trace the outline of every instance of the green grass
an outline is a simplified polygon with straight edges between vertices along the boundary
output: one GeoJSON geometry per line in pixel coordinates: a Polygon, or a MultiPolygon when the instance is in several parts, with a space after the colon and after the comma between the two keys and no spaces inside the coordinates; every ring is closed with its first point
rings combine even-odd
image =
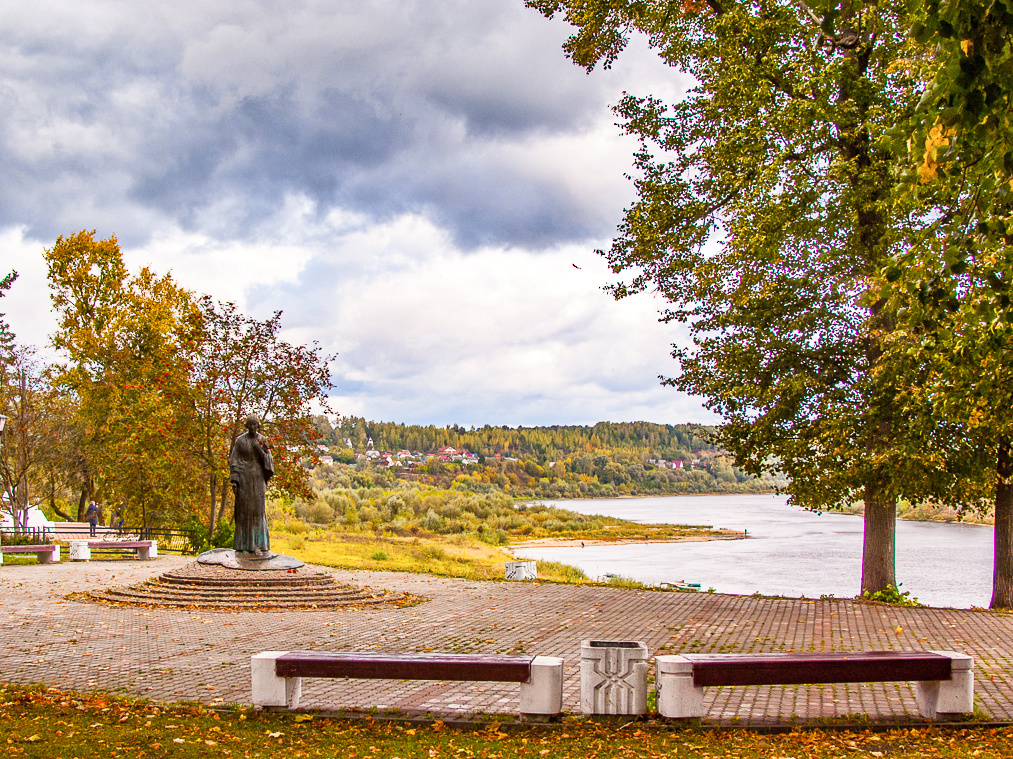
{"type": "Polygon", "coordinates": [[[543,560],[537,560],[537,575],[540,580],[573,584],[580,584],[590,582],[584,571],[576,567],[559,562],[543,560]]]}
{"type": "Polygon", "coordinates": [[[668,540],[698,536],[732,537],[739,534],[704,526],[661,524],[641,524],[611,517],[581,514],[565,509],[540,503],[518,503],[502,492],[477,493],[440,489],[412,482],[398,482],[386,486],[329,488],[318,482],[319,492],[312,500],[278,498],[269,500],[268,515],[277,530],[294,534],[303,533],[315,526],[336,529],[346,533],[387,532],[407,537],[430,533],[448,536],[467,534],[492,545],[546,538],[559,538],[575,540],[668,540]]]}
{"type": "Polygon", "coordinates": [[[504,575],[504,563],[513,559],[511,555],[499,547],[494,547],[464,535],[448,536],[399,537],[394,535],[327,533],[315,535],[301,535],[271,534],[272,550],[286,553],[309,563],[338,568],[412,572],[467,579],[501,579],[504,575]]]}
{"type": "Polygon", "coordinates": [[[341,720],[305,714],[267,713],[239,707],[214,712],[193,704],[159,704],[96,694],[78,694],[40,687],[0,686],[0,717],[5,737],[0,742],[4,755],[42,759],[76,759],[247,757],[254,759],[273,757],[374,757],[406,759],[457,758],[519,759],[611,757],[652,758],[725,757],[739,759],[865,757],[963,759],[996,759],[1013,755],[1013,729],[973,728],[949,730],[915,727],[875,733],[865,730],[798,730],[785,734],[762,734],[744,730],[711,731],[706,729],[674,727],[659,720],[629,718],[593,720],[570,717],[549,726],[523,726],[490,721],[471,730],[452,729],[440,722],[429,725],[374,719],[341,720]]]}
{"type": "MultiPolygon", "coordinates": [[[[345,533],[318,530],[296,535],[277,533],[271,535],[272,549],[293,556],[311,564],[352,570],[398,571],[475,580],[504,580],[506,562],[515,560],[513,556],[501,547],[489,545],[469,534],[446,536],[433,534],[411,537],[362,533],[345,533]]],[[[658,588],[627,578],[613,577],[602,583],[593,582],[580,568],[558,562],[538,560],[537,565],[538,581],[573,584],[602,584],[607,586],[641,590],[658,588]]]]}
{"type": "Polygon", "coordinates": [[[3,557],[3,566],[12,565],[26,565],[39,563],[36,556],[33,554],[5,554],[3,557]]]}

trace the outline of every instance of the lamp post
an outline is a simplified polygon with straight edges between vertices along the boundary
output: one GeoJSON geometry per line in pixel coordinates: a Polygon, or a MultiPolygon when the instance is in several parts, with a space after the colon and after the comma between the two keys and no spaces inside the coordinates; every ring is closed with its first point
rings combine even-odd
{"type": "MultiPolygon", "coordinates": [[[[0,432],[1,434],[9,417],[5,415],[0,414],[0,432]]],[[[6,490],[6,484],[3,480],[2,476],[0,476],[0,497],[6,490]]],[[[0,449],[2,449],[2,435],[0,435],[0,449]]],[[[12,510],[12,519],[13,517],[13,508],[12,510]]]]}

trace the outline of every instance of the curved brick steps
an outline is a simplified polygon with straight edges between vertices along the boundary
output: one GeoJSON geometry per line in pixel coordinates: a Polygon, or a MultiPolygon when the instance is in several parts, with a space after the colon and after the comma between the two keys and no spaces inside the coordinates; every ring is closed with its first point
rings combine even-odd
{"type": "Polygon", "coordinates": [[[296,570],[258,571],[245,571],[213,565],[201,565],[196,562],[133,586],[103,589],[86,594],[89,600],[118,604],[154,607],[248,610],[271,609],[297,609],[316,610],[364,605],[393,604],[402,605],[412,603],[414,599],[402,593],[377,592],[336,582],[332,576],[316,568],[303,566],[296,570]]]}
{"type": "MultiPolygon", "coordinates": [[[[331,587],[335,582],[332,577],[324,573],[319,573],[313,576],[299,576],[286,573],[276,577],[257,577],[243,578],[243,588],[266,588],[275,587],[282,588],[305,587],[331,587]]],[[[236,587],[236,580],[231,578],[227,579],[216,577],[201,577],[191,576],[179,573],[169,572],[158,577],[161,584],[168,585],[190,587],[221,588],[236,587]]],[[[258,572],[257,575],[268,574],[258,572]]]]}

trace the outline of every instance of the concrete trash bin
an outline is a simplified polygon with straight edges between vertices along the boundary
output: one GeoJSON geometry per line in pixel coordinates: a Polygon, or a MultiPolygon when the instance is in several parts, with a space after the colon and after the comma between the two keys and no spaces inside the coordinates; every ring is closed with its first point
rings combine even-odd
{"type": "Polygon", "coordinates": [[[647,676],[649,665],[647,645],[639,641],[614,641],[586,640],[581,643],[581,709],[584,714],[633,715],[647,713],[647,676]]]}

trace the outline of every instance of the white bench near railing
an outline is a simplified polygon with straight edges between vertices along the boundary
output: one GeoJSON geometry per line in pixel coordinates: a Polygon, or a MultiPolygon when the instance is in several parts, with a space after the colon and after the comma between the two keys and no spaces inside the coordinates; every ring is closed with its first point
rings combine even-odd
{"type": "Polygon", "coordinates": [[[122,540],[70,540],[69,545],[69,558],[73,561],[87,561],[91,559],[91,550],[135,550],[139,559],[146,560],[154,559],[158,556],[157,541],[151,540],[140,541],[122,540]]]}
{"type": "Polygon", "coordinates": [[[35,553],[40,564],[48,564],[60,561],[60,546],[51,544],[49,545],[29,545],[7,546],[0,546],[0,564],[3,564],[3,555],[7,553],[13,554],[18,553],[35,553]]]}

